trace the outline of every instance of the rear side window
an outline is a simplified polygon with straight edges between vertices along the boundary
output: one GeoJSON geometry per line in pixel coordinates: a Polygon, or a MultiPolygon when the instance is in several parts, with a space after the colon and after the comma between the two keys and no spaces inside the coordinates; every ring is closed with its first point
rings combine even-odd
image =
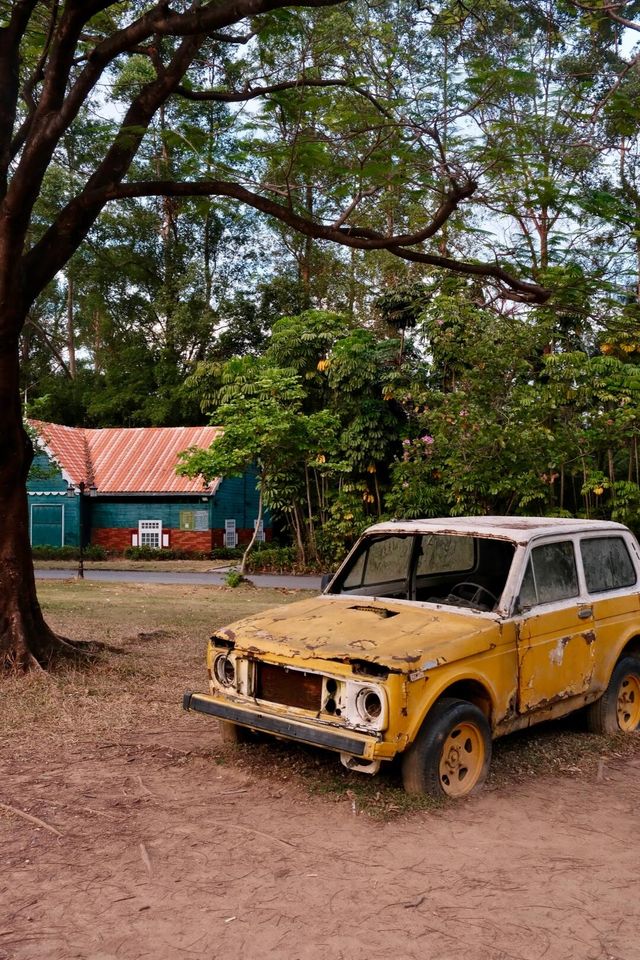
{"type": "Polygon", "coordinates": [[[622,537],[600,537],[581,540],[580,545],[588,593],[596,593],[610,591],[630,586],[636,583],[637,579],[634,567],[625,542],[622,537]]]}
{"type": "Polygon", "coordinates": [[[520,608],[524,609],[535,605],[548,603],[577,596],[579,589],[573,542],[567,541],[541,545],[532,550],[523,581],[520,593],[520,608]]]}

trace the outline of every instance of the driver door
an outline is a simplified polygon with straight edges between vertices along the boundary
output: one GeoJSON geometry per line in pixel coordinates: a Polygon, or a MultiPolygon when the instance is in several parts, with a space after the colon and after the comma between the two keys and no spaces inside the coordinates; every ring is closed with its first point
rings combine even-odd
{"type": "Polygon", "coordinates": [[[592,605],[582,599],[573,540],[562,540],[539,545],[531,550],[519,596],[519,608],[523,614],[517,622],[518,677],[518,711],[523,713],[542,708],[556,701],[569,698],[591,688],[595,664],[596,641],[592,605]]]}

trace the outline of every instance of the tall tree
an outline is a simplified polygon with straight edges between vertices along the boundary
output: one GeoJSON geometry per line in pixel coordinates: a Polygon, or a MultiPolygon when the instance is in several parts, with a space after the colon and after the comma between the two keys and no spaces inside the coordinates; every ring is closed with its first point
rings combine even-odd
{"type": "MultiPolygon", "coordinates": [[[[159,175],[137,179],[135,161],[155,120],[175,96],[203,103],[247,103],[291,89],[330,88],[347,100],[374,107],[377,127],[398,127],[398,119],[380,98],[366,90],[349,59],[338,55],[326,64],[330,74],[319,75],[302,47],[291,59],[276,57],[256,74],[250,58],[234,53],[259,41],[279,46],[307,15],[303,8],[333,7],[340,0],[201,0],[153,3],[100,0],[15,0],[6,10],[0,29],[0,662],[19,667],[47,661],[60,642],[45,623],[37,599],[30,555],[25,481],[33,455],[31,443],[23,427],[19,381],[19,337],[32,305],[46,286],[65,267],[81,245],[107,203],[118,199],[144,197],[226,197],[255,208],[309,237],[363,250],[388,250],[397,257],[491,278],[520,300],[544,300],[549,293],[537,283],[521,279],[498,264],[461,260],[434,252],[431,242],[454,212],[474,195],[477,184],[461,167],[446,166],[446,190],[430,193],[428,170],[433,167],[433,179],[442,180],[437,131],[421,132],[416,183],[424,192],[420,223],[415,216],[398,224],[378,218],[359,220],[364,195],[373,196],[384,185],[389,158],[385,143],[373,146],[357,182],[347,168],[344,179],[327,178],[323,214],[312,213],[293,189],[264,181],[252,154],[259,138],[250,139],[250,120],[246,124],[247,143],[235,166],[212,163],[206,176],[195,165],[193,178],[173,178],[165,163],[159,175]],[[73,196],[62,199],[45,223],[36,223],[36,204],[64,144],[88,109],[99,110],[110,99],[116,116],[74,184],[73,196]],[[124,64],[133,56],[144,58],[146,69],[128,85],[116,86],[124,64]],[[204,63],[218,64],[212,87],[202,86],[204,63]],[[330,203],[332,181],[342,187],[330,203]],[[373,163],[377,149],[383,163],[373,163]]],[[[407,128],[405,147],[416,135],[407,128]]],[[[411,158],[405,148],[402,163],[411,158]]]]}

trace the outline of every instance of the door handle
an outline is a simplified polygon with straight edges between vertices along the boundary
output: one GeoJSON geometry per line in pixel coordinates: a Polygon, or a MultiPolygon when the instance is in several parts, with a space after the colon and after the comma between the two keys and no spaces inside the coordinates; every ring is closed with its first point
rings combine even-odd
{"type": "Polygon", "coordinates": [[[578,617],[581,619],[590,619],[593,615],[593,608],[581,608],[578,613],[578,617]]]}

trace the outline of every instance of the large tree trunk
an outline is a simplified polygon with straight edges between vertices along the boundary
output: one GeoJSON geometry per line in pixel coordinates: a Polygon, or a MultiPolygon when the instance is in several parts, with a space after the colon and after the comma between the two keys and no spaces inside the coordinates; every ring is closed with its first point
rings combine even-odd
{"type": "Polygon", "coordinates": [[[23,427],[18,378],[18,344],[13,336],[0,334],[0,667],[27,669],[36,663],[45,664],[62,644],[45,623],[37,598],[30,545],[26,480],[33,457],[33,448],[29,437],[23,427]]]}

